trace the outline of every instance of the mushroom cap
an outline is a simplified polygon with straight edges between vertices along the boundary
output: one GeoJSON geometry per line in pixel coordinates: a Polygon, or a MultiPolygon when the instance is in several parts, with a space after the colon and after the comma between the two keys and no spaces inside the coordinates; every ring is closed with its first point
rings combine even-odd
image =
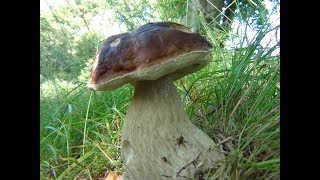
{"type": "Polygon", "coordinates": [[[138,81],[147,80],[155,80],[165,75],[170,76],[174,81],[184,76],[199,70],[208,64],[211,59],[211,51],[212,45],[204,38],[197,33],[193,33],[186,26],[171,22],[157,22],[155,23],[149,23],[142,26],[131,32],[115,35],[107,38],[97,54],[93,62],[91,72],[91,77],[86,86],[91,90],[113,90],[124,85],[129,83],[133,84],[138,81]]]}

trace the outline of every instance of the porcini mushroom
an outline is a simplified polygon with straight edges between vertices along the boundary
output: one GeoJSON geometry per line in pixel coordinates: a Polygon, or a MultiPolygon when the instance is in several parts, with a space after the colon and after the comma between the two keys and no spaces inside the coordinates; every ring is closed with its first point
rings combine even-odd
{"type": "Polygon", "coordinates": [[[125,172],[125,178],[134,179],[162,179],[166,177],[178,178],[185,177],[193,179],[199,174],[205,174],[207,170],[225,158],[220,152],[216,150],[215,143],[210,137],[192,123],[186,113],[174,83],[177,79],[199,70],[204,67],[210,62],[212,45],[204,38],[197,33],[193,33],[186,26],[171,22],[157,22],[144,25],[131,32],[111,36],[105,40],[92,65],[91,78],[87,85],[89,89],[98,91],[107,90],[113,90],[127,84],[133,85],[135,89],[133,97],[126,114],[122,131],[121,144],[121,151],[125,172]]]}

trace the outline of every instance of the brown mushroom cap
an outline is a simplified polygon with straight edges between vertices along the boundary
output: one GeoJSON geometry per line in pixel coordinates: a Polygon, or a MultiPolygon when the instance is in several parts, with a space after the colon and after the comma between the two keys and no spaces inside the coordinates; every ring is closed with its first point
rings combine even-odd
{"type": "Polygon", "coordinates": [[[112,36],[105,40],[102,47],[96,56],[93,62],[91,72],[91,78],[87,85],[90,90],[112,90],[128,83],[132,83],[143,80],[155,80],[165,75],[169,76],[176,80],[186,75],[199,70],[208,64],[211,59],[211,55],[210,51],[212,46],[209,42],[197,33],[192,33],[189,29],[182,25],[171,22],[160,22],[156,23],[149,23],[144,25],[129,33],[124,33],[112,36]]]}

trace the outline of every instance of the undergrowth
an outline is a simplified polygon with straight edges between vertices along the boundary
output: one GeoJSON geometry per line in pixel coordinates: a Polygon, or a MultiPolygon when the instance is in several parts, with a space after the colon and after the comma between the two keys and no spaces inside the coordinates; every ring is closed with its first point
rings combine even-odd
{"type": "MultiPolygon", "coordinates": [[[[245,44],[245,40],[243,36],[236,51],[220,47],[217,40],[222,35],[215,32],[210,25],[199,19],[205,30],[202,34],[213,44],[212,61],[208,66],[175,82],[191,121],[203,130],[217,143],[221,143],[220,149],[226,156],[225,162],[211,173],[209,179],[279,179],[280,175],[280,60],[279,53],[276,53],[277,46],[266,48],[260,47],[261,37],[267,33],[268,29],[259,31],[249,43],[245,44]]],[[[57,79],[48,81],[41,86],[40,113],[41,120],[40,133],[40,173],[41,179],[74,179],[82,177],[93,179],[101,173],[109,171],[116,171],[123,172],[120,150],[121,131],[125,114],[133,93],[133,87],[127,85],[113,91],[93,92],[87,90],[85,81],[75,85],[66,86],[57,79]]]]}

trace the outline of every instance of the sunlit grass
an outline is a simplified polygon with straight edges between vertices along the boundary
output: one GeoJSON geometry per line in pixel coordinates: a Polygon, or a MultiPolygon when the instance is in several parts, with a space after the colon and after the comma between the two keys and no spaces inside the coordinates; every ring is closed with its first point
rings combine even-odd
{"type": "MultiPolygon", "coordinates": [[[[223,38],[224,34],[213,30],[200,16],[199,21],[205,29],[202,33],[214,46],[212,53],[213,57],[212,62],[206,67],[198,72],[187,76],[175,82],[191,121],[207,133],[215,142],[220,144],[220,150],[226,155],[226,160],[221,166],[211,170],[210,176],[214,179],[279,179],[280,175],[280,62],[278,51],[275,47],[263,48],[259,45],[261,39],[255,37],[244,47],[244,36],[237,51],[220,48],[218,39],[223,38]]],[[[125,114],[133,93],[133,89],[129,84],[114,91],[92,92],[85,87],[89,73],[85,71],[78,78],[78,83],[73,83],[57,80],[48,80],[41,84],[40,113],[41,118],[40,131],[40,173],[41,179],[74,179],[82,176],[93,180],[100,173],[113,170],[123,172],[120,150],[121,131],[125,114]]]]}
{"type": "Polygon", "coordinates": [[[116,169],[121,170],[121,162],[119,158],[120,154],[119,147],[120,137],[124,114],[132,93],[132,89],[127,86],[117,91],[104,93],[96,92],[89,92],[84,86],[80,86],[77,91],[70,93],[65,99],[47,99],[42,101],[41,120],[41,167],[42,169],[41,174],[43,178],[49,175],[54,175],[59,179],[72,179],[78,175],[92,173],[96,176],[98,172],[102,172],[105,169],[116,169]],[[91,96],[91,102],[89,105],[89,101],[91,96]]]}

